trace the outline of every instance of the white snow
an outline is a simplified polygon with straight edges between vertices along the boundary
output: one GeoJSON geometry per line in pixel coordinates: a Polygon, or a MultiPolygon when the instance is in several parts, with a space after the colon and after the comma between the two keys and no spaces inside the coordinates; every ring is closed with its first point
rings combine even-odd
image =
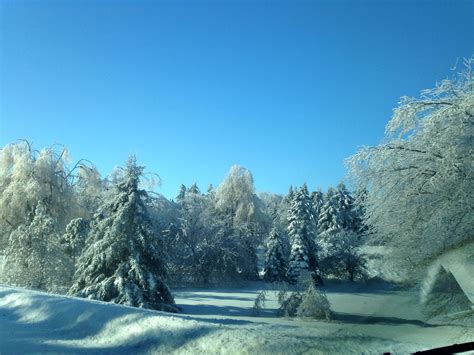
{"type": "Polygon", "coordinates": [[[403,353],[456,343],[474,341],[474,332],[465,325],[453,324],[446,325],[426,323],[422,320],[417,301],[418,293],[414,291],[373,288],[368,290],[355,285],[336,285],[325,289],[332,307],[336,313],[335,320],[327,322],[282,318],[275,318],[274,311],[277,306],[275,292],[268,292],[266,305],[268,309],[259,317],[251,317],[251,307],[262,285],[258,283],[242,289],[219,289],[214,290],[182,289],[174,290],[176,302],[184,309],[182,314],[171,314],[70,297],[58,296],[22,289],[0,286],[0,354],[36,353],[147,353],[236,353],[240,354],[259,353],[377,353],[386,352],[403,353]]]}

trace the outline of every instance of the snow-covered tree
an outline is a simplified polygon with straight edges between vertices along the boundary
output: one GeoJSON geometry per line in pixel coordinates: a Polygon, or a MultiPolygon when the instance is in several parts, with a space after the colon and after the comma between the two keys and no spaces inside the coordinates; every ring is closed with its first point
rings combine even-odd
{"type": "Polygon", "coordinates": [[[306,185],[303,185],[294,195],[290,210],[288,232],[291,242],[291,248],[289,266],[287,274],[288,279],[294,283],[296,282],[302,270],[309,270],[312,274],[312,276],[317,283],[321,283],[320,273],[316,254],[315,233],[316,230],[312,210],[311,203],[306,185]]]}
{"type": "Polygon", "coordinates": [[[361,242],[358,234],[354,231],[344,229],[335,233],[328,243],[324,253],[321,254],[321,267],[325,275],[348,280],[353,281],[366,275],[366,261],[360,250],[361,242]]]}
{"type": "Polygon", "coordinates": [[[176,198],[176,200],[179,204],[180,203],[184,200],[187,190],[186,186],[183,184],[181,184],[180,187],[179,192],[176,198]]]}
{"type": "Polygon", "coordinates": [[[66,227],[66,230],[61,239],[61,243],[64,247],[66,253],[71,257],[74,264],[75,264],[76,260],[80,255],[84,247],[85,243],[89,230],[89,225],[87,221],[82,218],[76,218],[72,219],[66,227]]]}
{"type": "Polygon", "coordinates": [[[354,199],[351,194],[348,190],[343,182],[341,182],[336,186],[335,197],[335,203],[337,212],[336,217],[336,224],[338,229],[355,230],[354,199]]]}
{"type": "Polygon", "coordinates": [[[310,195],[313,212],[315,223],[317,229],[319,222],[319,218],[323,204],[324,204],[324,194],[319,190],[317,191],[312,191],[311,196],[310,195]]]}
{"type": "Polygon", "coordinates": [[[364,148],[347,161],[359,187],[367,189],[366,212],[365,217],[367,224],[371,226],[375,235],[387,245],[393,247],[392,259],[412,275],[420,275],[419,267],[424,268],[430,260],[451,248],[472,240],[474,228],[474,170],[473,166],[474,146],[474,83],[472,72],[473,59],[465,61],[467,69],[456,78],[443,80],[432,89],[422,91],[420,99],[403,97],[387,125],[385,142],[377,146],[364,148]]]}
{"type": "Polygon", "coordinates": [[[102,195],[104,191],[104,183],[98,170],[93,166],[87,166],[84,162],[80,162],[77,165],[77,173],[75,176],[74,187],[79,204],[82,208],[84,217],[89,220],[97,209],[101,201],[102,195]]]}
{"type": "Polygon", "coordinates": [[[215,197],[215,210],[219,217],[223,223],[220,233],[226,239],[234,239],[233,245],[237,248],[234,252],[237,256],[238,261],[236,266],[239,273],[242,277],[252,279],[257,278],[258,271],[256,249],[257,245],[262,242],[263,235],[267,232],[270,222],[262,210],[263,204],[256,195],[252,175],[250,171],[240,166],[234,165],[225,179],[217,189],[215,197]]]}
{"type": "Polygon", "coordinates": [[[306,290],[302,295],[301,302],[298,306],[296,315],[299,317],[305,317],[323,320],[331,320],[331,313],[330,304],[326,295],[323,291],[315,287],[313,283],[311,283],[306,290]]]}
{"type": "Polygon", "coordinates": [[[67,150],[62,148],[58,151],[53,147],[37,151],[26,141],[7,145],[0,150],[0,250],[5,247],[10,237],[10,233],[22,225],[28,225],[29,219],[34,213],[37,205],[41,202],[55,222],[59,231],[63,230],[71,218],[79,214],[77,200],[71,182],[71,172],[68,168],[67,161],[67,150]]]}
{"type": "Polygon", "coordinates": [[[353,213],[354,223],[353,230],[356,231],[359,236],[360,237],[364,235],[369,233],[369,228],[365,222],[365,218],[366,212],[365,206],[367,197],[367,189],[363,188],[355,190],[354,197],[354,206],[353,213]]]}
{"type": "Polygon", "coordinates": [[[200,194],[200,190],[198,186],[197,187],[197,183],[193,183],[191,187],[186,191],[189,193],[196,194],[200,194]]]}
{"type": "Polygon", "coordinates": [[[86,248],[79,260],[75,276],[75,281],[69,292],[73,295],[139,307],[170,311],[176,311],[175,302],[164,280],[166,273],[160,242],[160,236],[156,235],[149,217],[145,202],[148,197],[147,193],[139,188],[139,180],[144,168],[136,165],[136,159],[132,156],[128,161],[126,167],[107,197],[92,220],[86,248]]]}
{"type": "Polygon", "coordinates": [[[11,233],[9,242],[5,254],[3,269],[1,273],[1,278],[3,282],[12,285],[36,289],[59,292],[62,287],[68,286],[73,272],[73,266],[71,260],[67,256],[60,244],[60,238],[56,228],[57,226],[56,221],[50,216],[44,203],[38,202],[35,209],[30,215],[30,220],[21,225],[11,233]]]}
{"type": "Polygon", "coordinates": [[[177,223],[171,227],[169,235],[171,247],[168,253],[173,256],[170,259],[170,275],[174,282],[198,282],[207,283],[212,279],[214,272],[213,267],[215,260],[213,260],[214,255],[211,251],[213,243],[210,240],[214,235],[213,224],[211,214],[211,204],[212,202],[208,196],[198,193],[191,193],[187,192],[180,204],[179,215],[177,223]]]}
{"type": "Polygon", "coordinates": [[[265,259],[264,274],[264,280],[269,282],[280,281],[286,281],[287,262],[285,256],[283,243],[278,234],[274,229],[270,234],[267,242],[267,246],[265,259]]]}
{"type": "Polygon", "coordinates": [[[339,224],[338,211],[338,197],[336,192],[331,186],[325,195],[324,203],[321,207],[319,215],[318,226],[318,232],[321,237],[329,235],[336,232],[342,228],[339,224]]]}

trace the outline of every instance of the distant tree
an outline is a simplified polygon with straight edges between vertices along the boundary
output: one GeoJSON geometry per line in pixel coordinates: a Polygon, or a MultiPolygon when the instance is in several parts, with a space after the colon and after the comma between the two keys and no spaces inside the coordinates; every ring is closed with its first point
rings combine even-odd
{"type": "Polygon", "coordinates": [[[97,209],[102,199],[105,188],[105,183],[97,169],[93,165],[89,166],[82,162],[77,165],[77,173],[75,176],[74,187],[78,202],[82,209],[82,215],[86,220],[90,220],[90,219],[97,209]]]}
{"type": "Polygon", "coordinates": [[[186,195],[187,190],[185,185],[183,184],[181,184],[180,187],[179,192],[176,198],[176,201],[179,203],[181,203],[184,199],[186,195]]]}
{"type": "Polygon", "coordinates": [[[136,165],[136,158],[131,157],[128,161],[122,175],[118,177],[117,181],[92,221],[86,249],[78,261],[78,265],[75,275],[75,281],[69,292],[73,295],[134,306],[169,311],[176,311],[174,300],[164,281],[166,273],[159,238],[155,233],[144,201],[149,198],[147,193],[139,188],[139,180],[144,168],[136,165]]]}
{"type": "Polygon", "coordinates": [[[343,182],[341,182],[336,186],[335,197],[335,203],[337,212],[336,217],[336,221],[337,229],[340,230],[344,229],[349,230],[356,230],[355,222],[354,199],[349,191],[343,182]]]}
{"type": "Polygon", "coordinates": [[[285,281],[286,279],[287,263],[284,252],[284,247],[282,242],[279,236],[275,230],[272,230],[269,236],[267,244],[265,260],[264,273],[264,280],[269,282],[280,281],[285,281]]]}
{"type": "Polygon", "coordinates": [[[324,194],[319,190],[317,191],[313,191],[310,196],[311,200],[312,207],[316,228],[318,228],[319,221],[319,217],[321,212],[322,207],[324,203],[324,194]]]}
{"type": "Polygon", "coordinates": [[[200,190],[196,183],[192,183],[194,184],[186,191],[189,193],[196,194],[200,194],[200,190]]]}
{"type": "Polygon", "coordinates": [[[375,147],[365,147],[347,161],[359,188],[366,188],[365,220],[372,228],[376,237],[386,245],[392,247],[391,259],[404,268],[408,275],[419,275],[419,267],[423,268],[434,258],[447,250],[472,240],[474,228],[474,195],[471,190],[474,185],[473,155],[474,119],[474,82],[472,71],[474,59],[465,61],[467,69],[457,78],[444,80],[433,89],[422,91],[420,100],[403,96],[386,128],[385,143],[375,147]]]}
{"type": "Polygon", "coordinates": [[[321,254],[321,267],[325,275],[341,279],[346,279],[353,281],[366,275],[366,260],[360,250],[362,244],[356,232],[349,230],[342,230],[335,233],[324,253],[321,254]]]}
{"type": "Polygon", "coordinates": [[[316,228],[311,210],[311,202],[308,195],[307,185],[303,185],[294,195],[290,210],[288,231],[291,242],[291,248],[289,266],[287,274],[289,281],[295,283],[303,270],[309,270],[316,283],[322,283],[316,252],[315,235],[316,228]]]}
{"type": "Polygon", "coordinates": [[[338,200],[338,196],[335,190],[331,186],[325,195],[324,203],[321,207],[319,215],[318,228],[318,242],[323,250],[327,249],[333,235],[342,229],[342,226],[340,225],[339,212],[338,208],[339,206],[338,200]]]}
{"type": "Polygon", "coordinates": [[[212,227],[213,225],[211,214],[211,201],[209,197],[198,193],[187,193],[181,202],[179,213],[178,221],[171,232],[172,239],[170,241],[173,247],[169,252],[172,256],[170,263],[171,266],[170,275],[174,282],[189,282],[194,283],[198,282],[207,283],[212,279],[214,272],[213,268],[215,260],[211,260],[215,254],[211,252],[212,244],[209,240],[215,232],[212,227]]]}
{"type": "MultiPolygon", "coordinates": [[[[233,239],[229,246],[226,250],[237,256],[236,265],[236,270],[243,278],[250,279],[257,279],[258,273],[256,247],[262,242],[263,236],[267,231],[270,223],[267,217],[263,212],[263,204],[256,195],[252,175],[250,171],[240,166],[234,165],[225,179],[217,189],[215,197],[215,210],[218,217],[223,223],[221,227],[220,235],[225,239],[229,241],[233,239]]],[[[231,260],[236,260],[232,256],[231,260]]]]}

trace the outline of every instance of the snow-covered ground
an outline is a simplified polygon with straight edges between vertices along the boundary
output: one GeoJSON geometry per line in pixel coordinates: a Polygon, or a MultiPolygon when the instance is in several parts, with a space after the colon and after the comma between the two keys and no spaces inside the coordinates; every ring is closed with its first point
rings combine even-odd
{"type": "Polygon", "coordinates": [[[50,295],[43,293],[0,286],[0,354],[36,353],[170,353],[259,353],[375,353],[388,352],[403,353],[456,343],[474,341],[474,331],[466,324],[436,324],[423,322],[417,303],[418,294],[414,291],[375,287],[369,289],[354,285],[337,285],[327,288],[327,294],[335,314],[335,319],[330,322],[281,318],[275,317],[274,312],[277,306],[275,292],[268,292],[267,309],[258,317],[253,317],[251,308],[261,283],[238,289],[201,290],[197,289],[174,289],[175,300],[183,308],[183,313],[176,315],[75,298],[50,295]]]}

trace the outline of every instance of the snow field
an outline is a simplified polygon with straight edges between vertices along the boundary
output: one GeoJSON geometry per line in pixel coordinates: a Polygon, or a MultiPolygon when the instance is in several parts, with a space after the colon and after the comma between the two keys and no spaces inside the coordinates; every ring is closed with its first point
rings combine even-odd
{"type": "Polygon", "coordinates": [[[277,306],[275,293],[268,291],[266,309],[259,317],[251,317],[251,308],[258,290],[258,284],[242,289],[178,289],[173,291],[177,304],[183,308],[183,313],[178,315],[70,297],[58,296],[32,291],[0,286],[0,354],[37,353],[111,353],[115,354],[136,353],[231,354],[378,353],[386,351],[403,353],[461,342],[474,341],[474,333],[469,327],[453,324],[448,325],[428,324],[422,320],[416,301],[417,295],[415,291],[379,289],[367,290],[345,285],[331,286],[326,292],[336,315],[334,320],[330,322],[275,317],[274,312],[277,306]]]}

